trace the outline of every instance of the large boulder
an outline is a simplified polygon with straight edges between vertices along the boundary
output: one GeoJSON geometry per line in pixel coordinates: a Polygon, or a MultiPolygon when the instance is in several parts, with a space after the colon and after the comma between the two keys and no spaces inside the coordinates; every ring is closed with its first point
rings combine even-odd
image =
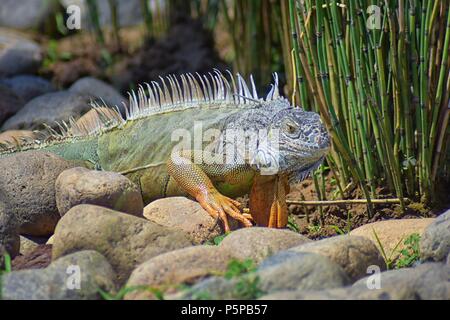
{"type": "Polygon", "coordinates": [[[106,208],[92,205],[83,204],[72,208],[61,219],[56,228],[53,243],[53,259],[81,250],[96,250],[105,256],[116,271],[118,282],[122,284],[127,280],[129,275],[136,266],[155,256],[192,245],[184,233],[166,228],[141,218],[111,210],[106,208]]]}
{"type": "Polygon", "coordinates": [[[23,0],[19,1],[13,0],[2,0],[2,4],[0,7],[0,26],[18,29],[22,29],[37,28],[44,24],[45,20],[48,19],[53,10],[56,8],[57,1],[50,0],[23,0]]]}
{"type": "Polygon", "coordinates": [[[15,93],[11,89],[0,83],[0,97],[1,95],[0,104],[0,125],[7,119],[12,116],[23,107],[24,103],[23,99],[22,99],[15,93]]]}
{"type": "MultiPolygon", "coordinates": [[[[181,285],[192,284],[208,276],[223,273],[226,271],[228,264],[231,259],[231,255],[227,252],[212,246],[195,246],[177,250],[160,255],[148,260],[137,267],[132,273],[127,283],[127,287],[131,288],[141,286],[158,289],[167,293],[177,289],[181,285]]],[[[155,296],[148,290],[133,291],[126,295],[126,299],[151,299],[155,296]]]]}
{"type": "Polygon", "coordinates": [[[5,193],[8,198],[8,206],[9,210],[14,216],[21,234],[26,234],[36,236],[46,236],[52,234],[56,224],[60,217],[56,206],[55,191],[55,182],[59,174],[63,171],[76,165],[51,153],[38,151],[27,151],[10,155],[4,158],[0,158],[0,170],[2,176],[0,180],[0,189],[5,193]]]}
{"type": "MultiPolygon", "coordinates": [[[[0,78],[26,73],[34,73],[41,63],[43,56],[42,51],[38,44],[33,41],[26,38],[21,34],[7,29],[0,28],[0,78]]],[[[0,10],[11,10],[2,3],[0,10]]]]}
{"type": "Polygon", "coordinates": [[[6,197],[0,188],[0,269],[3,263],[3,258],[6,253],[13,257],[17,256],[19,254],[20,244],[20,240],[17,223],[15,217],[11,213],[7,207],[8,202],[6,197]]]}
{"type": "MultiPolygon", "coordinates": [[[[380,289],[386,291],[387,295],[386,298],[393,299],[413,299],[424,300],[435,299],[450,300],[450,267],[440,263],[425,263],[413,268],[407,268],[387,271],[379,274],[380,285],[380,289]]],[[[354,284],[353,287],[363,291],[378,290],[371,286],[377,282],[373,281],[374,275],[368,277],[361,279],[354,284]],[[369,287],[368,283],[372,284],[369,287]]]]}
{"type": "Polygon", "coordinates": [[[2,278],[2,284],[1,293],[2,299],[11,300],[77,300],[84,299],[88,300],[101,298],[101,291],[108,292],[115,292],[116,288],[114,284],[114,272],[107,260],[99,253],[95,251],[82,251],[61,258],[55,261],[45,269],[38,269],[14,271],[6,274],[2,278]]]}
{"type": "Polygon", "coordinates": [[[34,98],[47,93],[55,91],[55,89],[51,83],[51,82],[45,79],[38,76],[30,75],[20,75],[12,77],[3,79],[0,80],[0,85],[4,85],[10,89],[19,97],[25,102],[27,102],[34,98]]]}
{"type": "Polygon", "coordinates": [[[202,208],[198,202],[182,197],[171,197],[157,200],[150,203],[144,209],[144,217],[151,221],[169,228],[182,231],[188,234],[195,244],[200,244],[213,239],[223,233],[223,231],[220,224],[216,224],[216,221],[202,208]]]}
{"type": "Polygon", "coordinates": [[[429,225],[425,230],[421,238],[420,244],[420,248],[421,260],[444,261],[450,252],[450,210],[448,210],[436,218],[434,222],[429,225]]]}
{"type": "Polygon", "coordinates": [[[42,95],[31,100],[13,116],[8,119],[3,125],[2,130],[21,129],[26,129],[33,130],[43,128],[43,123],[53,127],[56,126],[55,121],[67,121],[72,117],[77,118],[90,109],[90,97],[77,93],[66,91],[60,91],[58,92],[52,92],[42,95]]]}
{"type": "Polygon", "coordinates": [[[262,291],[269,293],[284,290],[316,290],[332,288],[343,287],[347,285],[351,282],[345,272],[340,266],[329,259],[314,253],[285,251],[272,256],[265,260],[259,267],[255,275],[259,277],[262,291]]]}
{"type": "Polygon", "coordinates": [[[374,243],[368,239],[363,237],[347,235],[343,235],[317,241],[311,242],[289,249],[289,251],[298,252],[306,252],[315,253],[326,257],[333,261],[342,267],[353,282],[367,275],[367,271],[369,266],[375,265],[383,269],[385,268],[385,263],[374,243]]]}
{"type": "Polygon", "coordinates": [[[98,100],[106,103],[107,106],[112,107],[117,106],[120,110],[124,111],[123,103],[127,103],[127,99],[120,94],[116,89],[107,83],[92,77],[85,77],[76,81],[69,89],[69,91],[85,95],[91,96],[94,100],[98,100]]]}
{"type": "Polygon", "coordinates": [[[232,253],[236,259],[241,260],[252,259],[255,263],[259,263],[267,257],[276,253],[311,241],[307,238],[297,233],[287,230],[259,227],[253,227],[251,228],[244,228],[233,232],[229,235],[220,243],[219,247],[232,253]]]}
{"type": "Polygon", "coordinates": [[[376,233],[386,254],[393,260],[397,258],[401,250],[405,248],[404,241],[409,236],[413,234],[417,234],[421,235],[424,231],[426,227],[435,220],[431,218],[425,218],[421,219],[411,219],[389,220],[382,221],[366,224],[351,231],[350,235],[365,237],[369,239],[380,249],[374,233],[376,233]]]}
{"type": "Polygon", "coordinates": [[[80,204],[91,204],[106,207],[111,209],[138,216],[142,216],[143,210],[143,202],[139,188],[132,182],[124,176],[114,172],[88,170],[87,168],[77,167],[62,172],[58,177],[55,184],[56,194],[56,202],[59,212],[62,216],[73,207],[80,204]]]}

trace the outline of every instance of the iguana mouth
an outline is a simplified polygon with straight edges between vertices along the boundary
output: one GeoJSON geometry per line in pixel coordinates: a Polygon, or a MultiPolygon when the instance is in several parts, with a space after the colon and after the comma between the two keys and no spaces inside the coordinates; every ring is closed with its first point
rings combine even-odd
{"type": "Polygon", "coordinates": [[[301,170],[292,172],[289,177],[289,182],[292,183],[297,183],[302,181],[305,179],[315,170],[321,165],[325,157],[326,156],[323,156],[316,161],[305,167],[301,168],[301,170]]]}

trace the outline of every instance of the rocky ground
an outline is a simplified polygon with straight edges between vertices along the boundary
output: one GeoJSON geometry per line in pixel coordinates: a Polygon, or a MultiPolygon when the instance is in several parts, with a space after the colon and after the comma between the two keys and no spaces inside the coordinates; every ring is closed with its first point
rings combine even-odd
{"type": "MultiPolygon", "coordinates": [[[[411,215],[403,219],[383,220],[392,217],[379,211],[373,221],[361,220],[336,236],[336,232],[318,235],[300,224],[299,231],[258,228],[239,229],[236,223],[231,234],[224,235],[220,226],[194,201],[181,197],[163,199],[144,205],[137,186],[120,174],[90,170],[45,152],[27,152],[0,159],[0,294],[5,299],[450,299],[450,209],[435,218],[435,214],[411,215]],[[13,260],[10,264],[6,251],[13,260]]],[[[203,32],[199,26],[182,20],[167,38],[150,41],[132,57],[128,57],[107,71],[98,69],[98,54],[89,46],[80,46],[81,37],[66,41],[65,49],[73,55],[70,61],[60,60],[47,66],[48,53],[43,46],[44,40],[8,28],[0,28],[0,143],[13,144],[23,138],[40,138],[34,130],[43,129],[43,122],[54,127],[54,122],[80,117],[89,110],[89,101],[102,98],[108,106],[121,105],[130,82],[139,82],[172,72],[185,71],[205,71],[224,64],[214,55],[208,35],[190,37],[203,32]],[[179,39],[190,39],[188,47],[181,46],[179,39]]],[[[306,185],[294,187],[291,197],[298,197],[295,190],[308,189],[306,185]]],[[[45,17],[46,9],[38,12],[45,17]]],[[[8,23],[14,24],[16,20],[11,18],[8,23]]],[[[29,22],[42,23],[30,18],[29,22]]]]}

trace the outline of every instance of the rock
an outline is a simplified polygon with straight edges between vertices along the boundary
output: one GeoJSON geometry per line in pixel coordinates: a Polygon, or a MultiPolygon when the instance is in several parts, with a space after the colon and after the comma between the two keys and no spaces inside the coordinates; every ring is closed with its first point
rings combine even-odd
{"type": "Polygon", "coordinates": [[[52,250],[52,246],[44,244],[39,244],[35,249],[23,255],[19,255],[12,260],[12,270],[40,269],[46,268],[50,265],[52,256],[51,254],[52,250]]]}
{"type": "Polygon", "coordinates": [[[115,276],[113,271],[107,260],[99,253],[95,251],[82,251],[64,257],[55,261],[48,267],[44,269],[25,270],[15,271],[7,274],[2,277],[2,298],[8,300],[78,300],[97,299],[101,298],[99,289],[108,292],[115,292],[115,287],[113,280],[115,276]]]}
{"type": "Polygon", "coordinates": [[[55,184],[56,194],[56,202],[60,215],[62,216],[73,207],[79,204],[91,204],[104,207],[138,216],[142,216],[143,210],[143,202],[139,188],[132,182],[124,176],[114,172],[88,170],[87,168],[77,167],[62,172],[58,177],[55,184]]]}
{"type": "Polygon", "coordinates": [[[53,248],[53,260],[62,256],[80,250],[96,250],[106,257],[117,273],[117,279],[120,284],[124,283],[133,269],[138,265],[158,255],[192,245],[186,235],[178,231],[173,231],[141,218],[97,206],[84,204],[74,207],[62,217],[55,230],[53,248]]]}
{"type": "Polygon", "coordinates": [[[44,21],[48,18],[55,7],[55,1],[41,0],[23,0],[19,1],[11,0],[2,0],[2,5],[0,8],[0,26],[3,26],[18,29],[23,29],[36,28],[43,25],[44,21]]]}
{"type": "Polygon", "coordinates": [[[377,248],[380,249],[373,232],[374,229],[387,255],[391,255],[391,259],[395,260],[399,253],[404,247],[403,241],[412,234],[416,233],[421,235],[427,226],[435,220],[431,218],[424,218],[422,219],[412,219],[390,220],[380,221],[364,225],[351,231],[350,235],[366,237],[373,241],[377,248]],[[399,242],[400,244],[394,252],[393,251],[399,242]]]}
{"type": "MultiPolygon", "coordinates": [[[[450,267],[440,263],[425,263],[413,268],[408,268],[388,271],[380,273],[380,288],[386,292],[387,298],[395,300],[400,299],[402,300],[407,299],[430,300],[431,299],[450,300],[450,267]]],[[[369,278],[363,278],[355,283],[353,287],[360,290],[373,291],[378,289],[370,290],[367,285],[369,278]]]]}
{"type": "Polygon", "coordinates": [[[51,83],[47,80],[38,76],[30,75],[20,75],[0,80],[0,85],[4,85],[10,89],[19,97],[25,102],[27,102],[34,98],[47,93],[55,91],[55,89],[51,83]]]}
{"type": "Polygon", "coordinates": [[[436,218],[434,222],[430,224],[422,235],[420,242],[420,248],[421,260],[424,261],[428,260],[435,261],[444,261],[450,252],[450,210],[448,210],[436,218]]]}
{"type": "Polygon", "coordinates": [[[222,277],[216,277],[218,276],[208,278],[195,284],[190,288],[186,291],[166,296],[165,295],[165,299],[170,300],[221,300],[242,299],[236,289],[237,284],[239,281],[239,279],[229,279],[222,277]]]}
{"type": "Polygon", "coordinates": [[[18,145],[17,144],[17,142],[21,142],[23,140],[35,139],[37,138],[37,134],[31,131],[23,130],[11,130],[0,133],[0,144],[18,145]]]}
{"type": "MultiPolygon", "coordinates": [[[[130,26],[134,26],[141,23],[143,20],[140,0],[129,0],[127,1],[117,1],[118,9],[118,16],[120,17],[119,22],[121,27],[130,26]]],[[[111,13],[109,4],[107,0],[96,0],[99,14],[99,21],[102,26],[111,26],[111,13]]],[[[92,28],[91,24],[89,23],[88,8],[85,0],[61,0],[61,4],[62,4],[66,7],[71,4],[75,4],[80,6],[82,14],[82,26],[86,26],[88,28],[92,28]]],[[[150,2],[152,12],[156,12],[155,1],[150,2]]],[[[164,2],[159,4],[160,6],[164,6],[164,2]]]]}
{"type": "Polygon", "coordinates": [[[260,297],[260,300],[387,300],[391,299],[388,291],[382,289],[370,290],[360,288],[346,287],[344,288],[340,288],[314,291],[305,291],[301,290],[295,291],[280,291],[260,297]]]}
{"type": "MultiPolygon", "coordinates": [[[[202,278],[226,271],[228,264],[231,259],[231,255],[225,251],[220,250],[216,247],[210,246],[195,246],[177,250],[160,255],[148,260],[137,267],[132,273],[127,283],[127,287],[144,286],[155,288],[159,288],[167,292],[167,289],[174,290],[182,284],[192,284],[202,279],[202,278]]],[[[125,299],[150,299],[154,298],[153,294],[147,290],[143,291],[134,291],[126,295],[125,299]]]]}
{"type": "Polygon", "coordinates": [[[233,232],[222,240],[219,246],[222,249],[227,250],[233,254],[234,258],[241,260],[251,259],[257,264],[267,257],[276,253],[311,241],[307,238],[297,233],[291,231],[271,228],[255,227],[250,228],[244,228],[233,232]]]}
{"type": "Polygon", "coordinates": [[[261,288],[263,292],[270,293],[285,290],[316,290],[341,287],[350,284],[350,280],[342,268],[331,260],[315,253],[286,251],[274,255],[265,260],[259,267],[255,275],[260,278],[261,288]]]}
{"type": "Polygon", "coordinates": [[[208,240],[214,239],[217,236],[221,235],[223,231],[220,224],[215,225],[215,219],[210,216],[200,205],[198,202],[182,197],[171,197],[169,198],[160,199],[152,202],[144,208],[144,217],[151,221],[169,228],[182,231],[188,234],[194,244],[201,244],[208,240]]]}
{"type": "Polygon", "coordinates": [[[447,257],[446,263],[449,267],[450,265],[450,252],[447,257]]]}
{"type": "Polygon", "coordinates": [[[54,239],[54,235],[53,235],[47,240],[46,244],[53,245],[54,239]]]}
{"type": "Polygon", "coordinates": [[[381,269],[385,269],[385,264],[377,248],[372,241],[363,237],[347,235],[342,235],[308,243],[289,249],[289,251],[315,253],[326,257],[341,266],[352,281],[355,281],[363,277],[367,276],[367,268],[372,265],[376,265],[381,269]]]}
{"type": "Polygon", "coordinates": [[[8,206],[8,200],[0,188],[0,267],[3,263],[3,257],[6,252],[13,258],[19,254],[20,246],[20,240],[17,223],[15,217],[11,213],[8,206]]]}
{"type": "MultiPolygon", "coordinates": [[[[7,29],[0,28],[0,78],[25,73],[34,73],[41,63],[43,56],[42,51],[38,44],[26,38],[21,34],[7,29]]],[[[11,10],[2,3],[2,7],[9,11],[11,10]]]]}
{"type": "Polygon", "coordinates": [[[30,101],[13,116],[6,121],[3,125],[2,130],[19,129],[26,129],[33,130],[42,128],[44,123],[54,127],[56,126],[55,121],[68,121],[71,117],[76,118],[80,117],[85,112],[91,108],[89,104],[90,97],[67,91],[61,91],[59,92],[51,92],[35,98],[30,101]]]}
{"type": "Polygon", "coordinates": [[[112,107],[117,106],[119,110],[124,111],[123,102],[127,103],[127,99],[120,94],[115,88],[108,84],[102,81],[92,77],[85,77],[76,81],[69,89],[68,91],[90,96],[100,101],[103,100],[107,106],[112,107]]]}
{"type": "Polygon", "coordinates": [[[0,84],[0,96],[2,97],[0,100],[0,124],[4,122],[7,119],[12,116],[23,107],[24,101],[12,91],[12,90],[5,86],[0,84]]]}
{"type": "Polygon", "coordinates": [[[41,245],[46,243],[47,239],[45,238],[34,237],[26,236],[28,237],[22,236],[20,236],[20,254],[23,255],[28,255],[41,245]]]}
{"type": "Polygon", "coordinates": [[[38,151],[25,151],[27,152],[16,153],[4,158],[0,158],[0,172],[2,172],[2,177],[0,180],[0,188],[8,197],[8,201],[9,209],[16,220],[20,233],[35,236],[46,236],[52,234],[56,224],[60,217],[56,206],[55,193],[55,182],[59,174],[63,171],[76,165],[51,153],[38,151]]]}

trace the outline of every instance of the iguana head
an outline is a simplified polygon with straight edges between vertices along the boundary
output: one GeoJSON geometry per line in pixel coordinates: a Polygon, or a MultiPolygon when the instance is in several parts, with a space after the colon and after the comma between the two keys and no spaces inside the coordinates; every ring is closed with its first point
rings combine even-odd
{"type": "Polygon", "coordinates": [[[256,154],[255,164],[262,173],[271,174],[270,169],[275,169],[275,173],[280,174],[288,174],[291,181],[296,181],[303,180],[308,174],[319,166],[330,148],[330,139],[327,131],[318,114],[314,112],[309,112],[299,108],[292,107],[286,99],[281,98],[267,103],[262,109],[266,115],[271,113],[271,117],[266,118],[268,131],[267,136],[268,142],[259,141],[256,154]]]}

